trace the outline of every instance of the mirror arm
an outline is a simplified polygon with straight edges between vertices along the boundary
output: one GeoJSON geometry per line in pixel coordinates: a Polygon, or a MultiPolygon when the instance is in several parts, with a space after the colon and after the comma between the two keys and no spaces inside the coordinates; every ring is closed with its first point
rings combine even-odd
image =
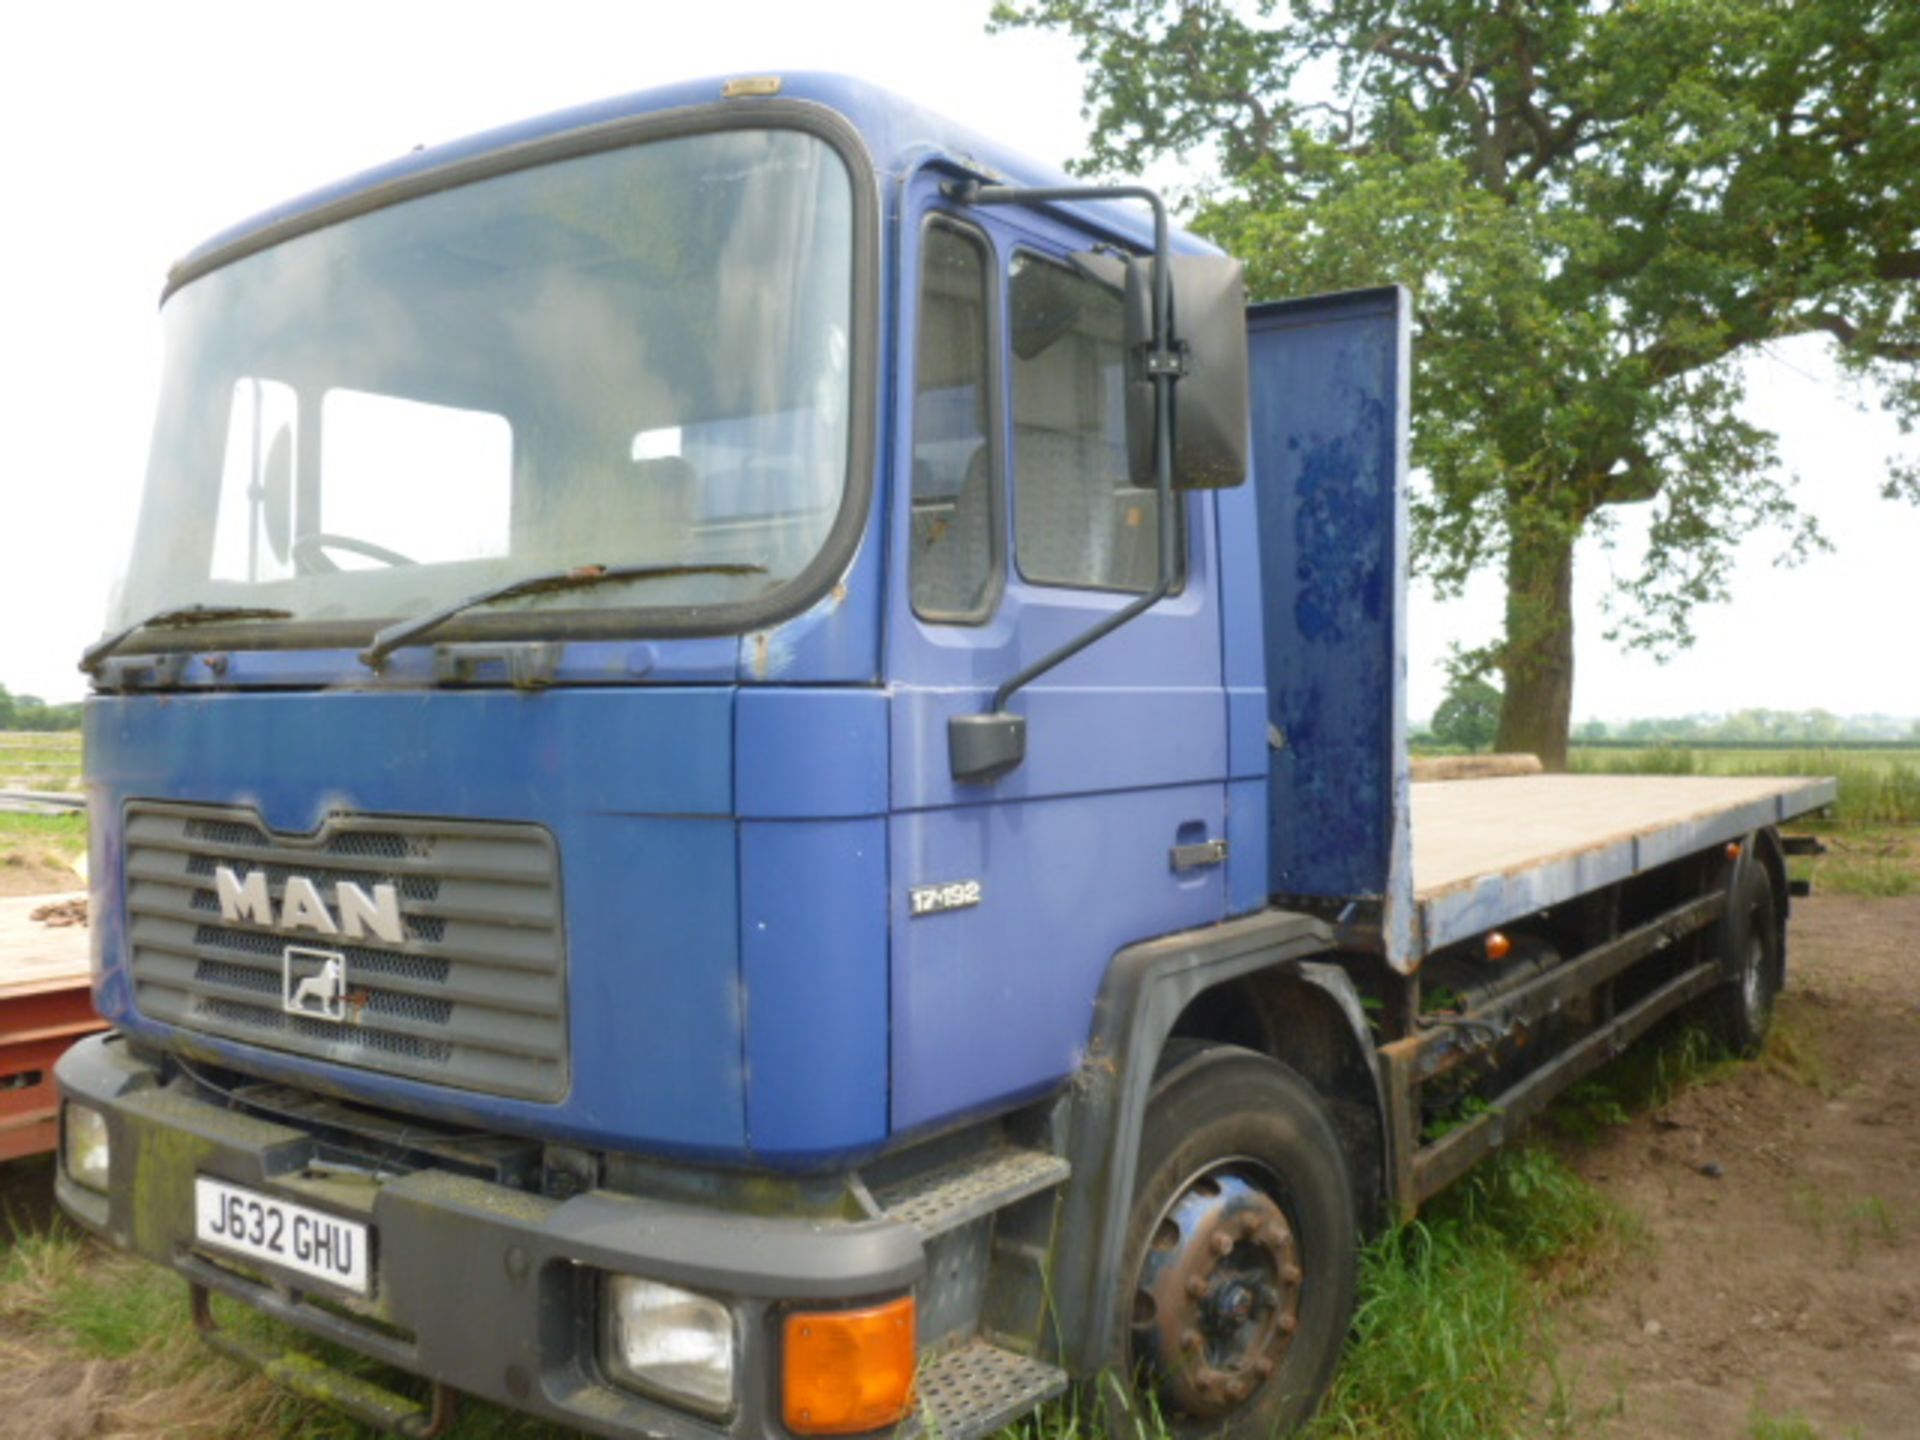
{"type": "Polygon", "coordinates": [[[1037,205],[1096,200],[1140,200],[1149,205],[1153,215],[1153,342],[1145,361],[1155,398],[1155,484],[1158,519],[1158,573],[1154,588],[1004,680],[995,691],[989,712],[951,717],[948,725],[954,778],[978,782],[994,779],[1019,765],[1025,753],[1025,720],[1006,711],[1013,694],[1166,598],[1177,580],[1178,558],[1172,479],[1172,427],[1173,385],[1185,367],[1171,335],[1171,281],[1169,225],[1165,202],[1155,190],[1140,186],[1019,187],[968,181],[950,182],[942,187],[947,198],[962,205],[1037,205]]]}

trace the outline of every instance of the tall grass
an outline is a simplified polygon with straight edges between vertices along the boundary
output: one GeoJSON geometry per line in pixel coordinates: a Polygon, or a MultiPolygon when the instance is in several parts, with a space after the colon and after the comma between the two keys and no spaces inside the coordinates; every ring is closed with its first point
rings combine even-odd
{"type": "MultiPolygon", "coordinates": [[[[35,815],[0,812],[0,867],[39,866],[53,868],[67,867],[87,853],[88,827],[84,812],[53,815],[35,815]]],[[[77,874],[69,888],[81,888],[77,874]]]]}
{"type": "Polygon", "coordinates": [[[1573,1432],[1572,1399],[1558,1379],[1548,1305],[1559,1295],[1586,1287],[1631,1231],[1620,1212],[1548,1149],[1529,1147],[1499,1153],[1427,1210],[1423,1218],[1374,1242],[1363,1257],[1363,1302],[1334,1388],[1306,1440],[1523,1440],[1573,1432]]]}
{"type": "Polygon", "coordinates": [[[1695,749],[1682,746],[1656,746],[1645,749],[1574,748],[1569,763],[1575,772],[1617,774],[1835,777],[1839,785],[1834,820],[1845,825],[1904,824],[1920,823],[1920,751],[1851,751],[1834,749],[1770,750],[1695,749]]]}
{"type": "MultiPolygon", "coordinates": [[[[202,1344],[189,1320],[186,1287],[177,1276],[133,1257],[104,1251],[62,1221],[41,1230],[12,1233],[0,1262],[0,1332],[119,1363],[126,1399],[102,1398],[97,1433],[156,1434],[204,1440],[377,1440],[382,1433],[347,1419],[335,1410],[295,1397],[259,1375],[215,1355],[202,1344]]],[[[385,1372],[372,1361],[293,1331],[240,1306],[215,1298],[215,1312],[220,1324],[315,1355],[343,1370],[419,1394],[419,1381],[385,1372]]],[[[451,1440],[568,1440],[577,1433],[464,1396],[451,1440]]],[[[0,1347],[0,1403],[12,1387],[31,1386],[34,1355],[0,1347]]],[[[0,1434],[13,1432],[0,1417],[0,1434]]]]}

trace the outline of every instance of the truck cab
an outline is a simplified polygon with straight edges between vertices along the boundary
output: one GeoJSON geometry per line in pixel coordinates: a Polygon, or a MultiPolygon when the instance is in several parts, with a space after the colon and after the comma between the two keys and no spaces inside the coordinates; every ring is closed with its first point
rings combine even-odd
{"type": "MultiPolygon", "coordinates": [[[[1407,304],[1397,291],[1246,310],[1214,251],[870,85],[795,75],[693,83],[599,104],[413,155],[237,226],[186,258],[167,279],[165,372],[141,519],[86,708],[97,1006],[116,1031],[65,1060],[64,1207],[100,1235],[181,1272],[209,1341],[298,1385],[306,1373],[218,1323],[218,1294],[427,1379],[426,1400],[334,1375],[307,1387],[400,1434],[434,1434],[463,1390],[604,1435],[842,1435],[918,1423],[964,1440],[1101,1371],[1159,1374],[1159,1396],[1187,1428],[1292,1423],[1326,1384],[1352,1304],[1354,1236],[1414,1193],[1409,1121],[1387,1082],[1429,1079],[1377,1051],[1368,1006],[1420,1052],[1418,964],[1522,913],[1482,890],[1473,909],[1425,910],[1412,881],[1402,707],[1407,304]],[[1200,1171],[1156,1197],[1169,1118],[1239,1085],[1306,1114],[1302,1160],[1200,1171]],[[1207,1353],[1185,1361],[1167,1272],[1141,1248],[1156,1216],[1194,1256],[1207,1353]],[[1152,455],[1213,427],[1274,483],[1152,455]],[[1147,302],[1157,271],[1198,279],[1147,302]]],[[[1693,999],[1785,912],[1749,903],[1764,846],[1732,876],[1718,829],[1669,861],[1723,899],[1692,914],[1698,929],[1743,906],[1739,931],[1683,972],[1693,999]]],[[[1528,890],[1527,914],[1581,901],[1586,879],[1528,890]]],[[[1615,939],[1646,917],[1630,905],[1583,942],[1615,939]]]]}

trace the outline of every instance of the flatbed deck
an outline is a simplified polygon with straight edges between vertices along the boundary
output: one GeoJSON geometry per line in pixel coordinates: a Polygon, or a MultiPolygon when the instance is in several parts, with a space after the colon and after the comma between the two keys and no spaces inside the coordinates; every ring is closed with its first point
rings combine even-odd
{"type": "Polygon", "coordinates": [[[1834,780],[1800,778],[1574,775],[1535,775],[1412,784],[1413,897],[1426,952],[1703,849],[1818,809],[1836,798],[1834,780]]]}

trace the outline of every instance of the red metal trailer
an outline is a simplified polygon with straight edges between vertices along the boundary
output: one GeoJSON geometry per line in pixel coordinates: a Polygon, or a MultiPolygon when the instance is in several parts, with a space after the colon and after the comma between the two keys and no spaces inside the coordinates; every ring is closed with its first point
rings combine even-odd
{"type": "Polygon", "coordinates": [[[83,923],[50,924],[33,916],[49,907],[85,902],[83,896],[42,895],[0,899],[0,1162],[56,1148],[59,1103],[53,1081],[54,1062],[74,1040],[104,1028],[91,1003],[89,930],[83,923]]]}

